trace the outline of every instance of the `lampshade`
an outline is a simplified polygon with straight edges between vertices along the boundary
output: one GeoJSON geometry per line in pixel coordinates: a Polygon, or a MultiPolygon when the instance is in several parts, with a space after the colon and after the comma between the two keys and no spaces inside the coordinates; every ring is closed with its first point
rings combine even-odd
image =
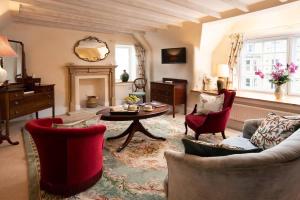
{"type": "MultiPolygon", "coordinates": [[[[17,56],[16,52],[14,51],[10,45],[8,40],[7,37],[3,36],[0,35],[0,57],[15,57],[17,56]]],[[[0,60],[1,62],[0,69],[0,85],[1,85],[5,82],[7,77],[7,73],[5,69],[1,65],[3,65],[3,58],[0,60]]]]}
{"type": "Polygon", "coordinates": [[[10,45],[8,40],[6,36],[1,36],[0,34],[0,57],[16,57],[17,55],[15,51],[14,51],[10,45]]]}
{"type": "Polygon", "coordinates": [[[228,64],[219,64],[217,67],[217,76],[220,77],[229,77],[229,68],[228,64]]]}

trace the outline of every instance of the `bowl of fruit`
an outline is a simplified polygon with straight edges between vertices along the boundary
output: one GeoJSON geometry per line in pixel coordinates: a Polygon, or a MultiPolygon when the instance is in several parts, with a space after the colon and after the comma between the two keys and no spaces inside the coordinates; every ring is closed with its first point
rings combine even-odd
{"type": "Polygon", "coordinates": [[[141,99],[134,95],[130,95],[126,97],[124,98],[126,99],[124,99],[126,103],[130,105],[135,104],[136,104],[140,103],[141,99]]]}

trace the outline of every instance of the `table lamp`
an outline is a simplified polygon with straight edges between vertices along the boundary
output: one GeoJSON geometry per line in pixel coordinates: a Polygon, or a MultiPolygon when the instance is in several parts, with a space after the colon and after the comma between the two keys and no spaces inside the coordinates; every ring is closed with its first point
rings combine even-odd
{"type": "Polygon", "coordinates": [[[227,86],[228,79],[229,75],[229,68],[228,64],[220,64],[218,65],[217,66],[217,73],[218,79],[217,83],[218,91],[219,91],[226,88],[227,86]]]}
{"type": "Polygon", "coordinates": [[[1,85],[5,82],[7,77],[7,73],[5,69],[3,67],[3,57],[16,57],[17,55],[15,51],[14,51],[10,45],[8,40],[7,37],[3,36],[0,35],[0,54],[1,60],[0,65],[0,85],[1,85]]]}

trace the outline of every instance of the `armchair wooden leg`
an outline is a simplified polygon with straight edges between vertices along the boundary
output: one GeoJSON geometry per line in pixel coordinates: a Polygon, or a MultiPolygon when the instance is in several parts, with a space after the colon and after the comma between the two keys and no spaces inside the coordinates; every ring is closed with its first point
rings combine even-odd
{"type": "Polygon", "coordinates": [[[198,140],[200,135],[199,133],[195,133],[195,139],[198,140]]]}
{"type": "Polygon", "coordinates": [[[188,129],[187,123],[186,122],[184,123],[185,127],[185,135],[187,135],[188,129]]]}
{"type": "Polygon", "coordinates": [[[214,135],[215,135],[215,133],[211,133],[214,135]]]}
{"type": "Polygon", "coordinates": [[[222,133],[223,140],[224,139],[226,139],[225,132],[224,131],[220,133],[222,133]]]}

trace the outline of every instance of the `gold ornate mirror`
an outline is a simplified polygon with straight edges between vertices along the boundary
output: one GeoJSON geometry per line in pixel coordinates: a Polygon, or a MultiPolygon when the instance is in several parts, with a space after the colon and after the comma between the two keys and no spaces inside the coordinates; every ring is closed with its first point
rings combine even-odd
{"type": "Polygon", "coordinates": [[[106,42],[102,41],[95,37],[94,37],[91,36],[84,39],[78,41],[74,46],[74,52],[78,58],[79,58],[85,61],[91,62],[95,62],[100,61],[104,59],[108,56],[110,52],[106,42]]]}

